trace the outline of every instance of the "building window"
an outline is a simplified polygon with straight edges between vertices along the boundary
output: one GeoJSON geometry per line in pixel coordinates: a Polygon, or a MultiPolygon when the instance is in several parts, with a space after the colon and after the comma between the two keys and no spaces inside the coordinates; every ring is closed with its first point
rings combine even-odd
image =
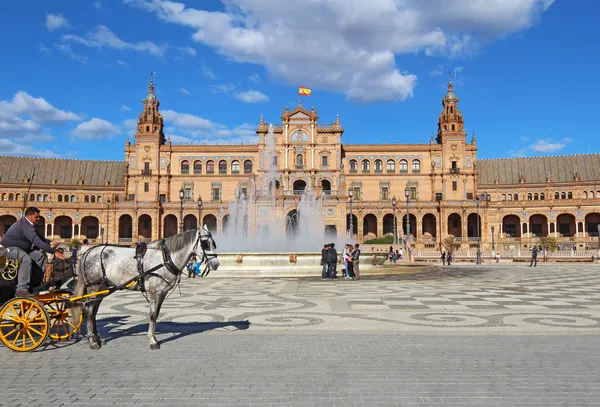
{"type": "Polygon", "coordinates": [[[181,164],[181,174],[185,174],[185,175],[189,174],[190,168],[189,162],[187,161],[183,161],[181,164]]]}
{"type": "Polygon", "coordinates": [[[44,196],[44,200],[45,202],[49,202],[50,200],[50,198],[48,194],[45,194],[44,196]]]}
{"type": "Polygon", "coordinates": [[[508,201],[512,201],[513,197],[513,195],[512,194],[508,194],[508,201]]]}
{"type": "Polygon", "coordinates": [[[160,164],[161,165],[161,169],[165,169],[166,167],[166,157],[161,157],[160,164]]]}
{"type": "Polygon", "coordinates": [[[530,193],[528,193],[527,198],[527,200],[531,201],[532,199],[532,194],[530,193]]]}
{"type": "Polygon", "coordinates": [[[99,195],[97,198],[97,202],[100,203],[102,202],[102,196],[99,195]]]}
{"type": "Polygon", "coordinates": [[[362,172],[369,172],[370,170],[370,161],[365,159],[365,160],[362,161],[362,172]]]}
{"type": "Polygon", "coordinates": [[[536,200],[536,202],[539,198],[538,193],[534,193],[534,200],[536,200]]]}
{"type": "Polygon", "coordinates": [[[192,188],[185,188],[185,200],[191,200],[193,199],[193,195],[192,188]]]}
{"type": "Polygon", "coordinates": [[[586,199],[587,199],[588,195],[587,191],[583,191],[583,198],[586,199]]]}
{"type": "Polygon", "coordinates": [[[353,187],[353,199],[356,200],[361,200],[361,188],[359,187],[353,187]]]}
{"type": "Polygon", "coordinates": [[[467,193],[466,196],[467,200],[472,200],[473,198],[473,193],[467,193]]]}
{"type": "Polygon", "coordinates": [[[235,160],[231,163],[231,170],[232,174],[239,174],[240,172],[240,165],[239,161],[235,160]]]}
{"type": "Polygon", "coordinates": [[[388,200],[389,198],[389,188],[387,187],[381,187],[381,199],[384,200],[388,200]]]}
{"type": "Polygon", "coordinates": [[[435,164],[436,168],[441,168],[441,156],[436,156],[435,159],[435,164]]]}
{"type": "Polygon", "coordinates": [[[451,173],[457,174],[456,173],[458,172],[457,161],[452,161],[451,164],[451,173]]]}
{"type": "Polygon", "coordinates": [[[455,126],[453,123],[451,128],[454,132],[455,129],[455,126]]]}
{"type": "Polygon", "coordinates": [[[417,200],[418,199],[417,188],[418,187],[412,186],[410,188],[410,199],[415,200],[417,200]]]}
{"type": "Polygon", "coordinates": [[[349,164],[350,168],[350,172],[352,173],[356,173],[358,169],[358,164],[356,160],[350,160],[349,164]]]}
{"type": "Polygon", "coordinates": [[[560,197],[559,192],[555,192],[554,197],[555,200],[558,200],[560,197]]]}
{"type": "Polygon", "coordinates": [[[561,198],[562,200],[566,199],[566,193],[564,192],[561,193],[561,198]]]}
{"type": "Polygon", "coordinates": [[[135,169],[135,157],[131,157],[130,159],[130,163],[129,165],[130,169],[135,169]]]}
{"type": "Polygon", "coordinates": [[[568,199],[573,199],[573,195],[572,192],[569,191],[568,194],[568,199]]]}
{"type": "Polygon", "coordinates": [[[412,163],[412,172],[415,173],[420,173],[420,161],[418,160],[413,160],[412,163]]]}
{"type": "Polygon", "coordinates": [[[194,176],[195,175],[201,175],[202,171],[202,162],[200,161],[195,161],[193,165],[194,176]]]}
{"type": "Polygon", "coordinates": [[[248,192],[247,193],[247,188],[241,188],[241,195],[245,198],[247,198],[248,192]]]}
{"type": "Polygon", "coordinates": [[[381,160],[377,159],[374,164],[375,164],[375,172],[377,172],[379,173],[383,171],[383,164],[381,160]]]}
{"type": "Polygon", "coordinates": [[[214,174],[215,169],[214,166],[214,161],[211,160],[206,163],[206,173],[209,174],[214,174]]]}
{"type": "Polygon", "coordinates": [[[322,156],[321,157],[321,165],[323,166],[327,166],[328,164],[328,156],[324,155],[322,156]]]}
{"type": "MultiPolygon", "coordinates": [[[[59,193],[58,198],[58,202],[62,202],[63,200],[62,194],[61,196],[59,193]]],[[[9,200],[11,200],[12,202],[13,198],[13,194],[10,194],[9,196],[9,200]]]]}
{"type": "Polygon", "coordinates": [[[303,157],[303,155],[302,154],[298,154],[296,157],[296,166],[300,168],[304,166],[303,157]]]}
{"type": "Polygon", "coordinates": [[[159,200],[161,203],[165,203],[166,201],[166,194],[160,194],[159,196],[159,200]]]}
{"type": "MultiPolygon", "coordinates": [[[[128,196],[128,200],[130,201],[134,201],[135,199],[135,194],[129,194],[128,196]]],[[[92,198],[93,199],[94,199],[93,195],[92,198]]]]}
{"type": "MultiPolygon", "coordinates": [[[[443,194],[441,193],[436,193],[435,196],[436,201],[442,201],[443,199],[443,194]]],[[[471,200],[472,198],[472,193],[471,195],[471,200]]]]}
{"type": "Polygon", "coordinates": [[[501,200],[504,201],[506,201],[506,194],[502,194],[501,196],[501,200]]]}
{"type": "Polygon", "coordinates": [[[407,173],[408,171],[408,161],[406,160],[401,160],[399,163],[399,171],[402,173],[407,173]]]}
{"type": "Polygon", "coordinates": [[[457,181],[452,181],[452,189],[453,191],[457,191],[457,181]]]}
{"type": "Polygon", "coordinates": [[[215,186],[212,190],[212,200],[215,201],[219,201],[220,199],[220,188],[216,187],[215,186]]]}
{"type": "Polygon", "coordinates": [[[246,160],[244,163],[244,173],[247,174],[252,173],[253,168],[252,167],[252,161],[250,160],[246,160]]]}
{"type": "Polygon", "coordinates": [[[144,184],[144,192],[149,192],[149,184],[150,183],[146,182],[144,184]]]}
{"type": "Polygon", "coordinates": [[[227,162],[224,160],[220,160],[218,166],[219,170],[219,174],[226,174],[227,172],[227,162]]]}
{"type": "Polygon", "coordinates": [[[545,193],[540,193],[540,200],[545,200],[545,193]]]}
{"type": "Polygon", "coordinates": [[[388,160],[386,163],[387,172],[390,173],[396,172],[395,171],[395,161],[393,160],[388,160]]]}

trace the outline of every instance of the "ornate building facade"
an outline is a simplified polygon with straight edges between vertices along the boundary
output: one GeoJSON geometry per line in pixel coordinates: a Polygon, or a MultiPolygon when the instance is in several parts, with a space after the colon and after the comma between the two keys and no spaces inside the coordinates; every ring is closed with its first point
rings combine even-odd
{"type": "Polygon", "coordinates": [[[449,80],[437,125],[437,136],[427,144],[350,145],[342,143],[343,127],[339,117],[332,123],[321,123],[315,108],[307,109],[300,105],[282,110],[280,125],[268,126],[261,116],[257,129],[257,143],[249,145],[175,145],[165,138],[159,100],[151,83],[139,118],[134,142],[126,141],[124,161],[107,161],[0,157],[0,235],[22,214],[24,197],[42,211],[41,230],[50,239],[88,238],[94,243],[104,242],[130,244],[140,240],[153,240],[176,234],[177,230],[195,228],[199,221],[218,233],[228,227],[228,202],[242,195],[254,202],[248,233],[256,233],[264,219],[279,218],[284,229],[286,218],[295,212],[304,189],[313,189],[323,200],[323,238],[343,240],[350,230],[358,241],[394,233],[394,223],[398,237],[408,235],[417,249],[438,249],[443,238],[451,234],[463,248],[474,247],[480,236],[483,249],[512,250],[528,248],[543,236],[555,236],[563,248],[597,247],[600,218],[600,154],[478,160],[475,134],[468,140],[458,99],[449,80]],[[275,213],[265,209],[274,201],[275,213]]]}

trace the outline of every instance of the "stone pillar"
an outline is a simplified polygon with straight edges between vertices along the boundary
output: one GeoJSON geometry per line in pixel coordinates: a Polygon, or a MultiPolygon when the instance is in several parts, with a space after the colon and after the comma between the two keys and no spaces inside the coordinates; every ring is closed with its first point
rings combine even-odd
{"type": "Polygon", "coordinates": [[[75,225],[76,224],[72,223],[72,233],[71,235],[73,239],[75,236],[75,225]]]}
{"type": "Polygon", "coordinates": [[[416,237],[415,235],[416,242],[420,242],[421,241],[422,233],[422,219],[423,218],[419,219],[419,216],[415,215],[416,221],[415,219],[416,225],[416,237]]]}
{"type": "Polygon", "coordinates": [[[52,223],[51,226],[51,236],[54,236],[54,223],[52,223]]]}
{"type": "Polygon", "coordinates": [[[583,238],[587,237],[586,234],[586,224],[584,219],[582,222],[582,236],[583,238]]]}
{"type": "Polygon", "coordinates": [[[558,223],[556,220],[555,224],[555,228],[554,237],[557,238],[558,236],[558,223]]]}
{"type": "Polygon", "coordinates": [[[383,237],[383,221],[382,217],[378,216],[377,219],[377,237],[383,237]]]}
{"type": "Polygon", "coordinates": [[[352,214],[355,215],[358,223],[357,228],[359,240],[362,242],[363,234],[364,230],[363,229],[363,220],[361,214],[352,212],[354,213],[352,214]]]}

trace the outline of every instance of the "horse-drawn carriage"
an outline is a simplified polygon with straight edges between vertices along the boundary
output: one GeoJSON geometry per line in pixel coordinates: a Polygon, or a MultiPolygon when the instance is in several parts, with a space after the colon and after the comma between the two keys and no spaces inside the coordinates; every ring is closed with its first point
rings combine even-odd
{"type": "Polygon", "coordinates": [[[88,338],[91,348],[99,350],[101,343],[96,327],[96,314],[103,298],[116,291],[126,289],[138,290],[144,293],[150,305],[150,322],[148,335],[151,349],[158,349],[159,345],[154,336],[155,326],[159,311],[166,294],[178,284],[187,261],[194,254],[202,255],[205,268],[202,277],[219,267],[219,262],[215,253],[216,245],[208,229],[199,229],[185,232],[147,245],[139,245],[135,248],[108,245],[94,246],[81,255],[79,266],[79,275],[74,293],[68,290],[57,289],[49,291],[51,287],[60,287],[71,277],[64,274],[54,273],[48,281],[35,286],[32,297],[14,297],[14,289],[19,267],[18,261],[9,259],[6,255],[6,248],[0,248],[0,341],[11,350],[22,352],[32,351],[42,345],[48,337],[57,341],[70,338],[79,330],[86,316],[88,338]]]}

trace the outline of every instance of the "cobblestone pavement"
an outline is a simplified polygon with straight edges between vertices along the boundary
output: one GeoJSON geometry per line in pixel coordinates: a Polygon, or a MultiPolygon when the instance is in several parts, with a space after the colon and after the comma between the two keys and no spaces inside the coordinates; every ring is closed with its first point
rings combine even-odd
{"type": "Polygon", "coordinates": [[[52,343],[31,354],[19,354],[0,347],[0,387],[3,391],[0,406],[71,405],[85,404],[200,405],[388,405],[411,406],[457,405],[482,406],[536,405],[597,406],[600,395],[600,266],[594,265],[528,267],[516,265],[456,266],[413,275],[364,277],[359,281],[325,280],[314,278],[185,280],[164,304],[158,327],[162,350],[150,352],[146,336],[147,305],[140,293],[117,293],[105,300],[100,309],[99,330],[106,343],[100,351],[89,351],[87,341],[52,343]]]}

